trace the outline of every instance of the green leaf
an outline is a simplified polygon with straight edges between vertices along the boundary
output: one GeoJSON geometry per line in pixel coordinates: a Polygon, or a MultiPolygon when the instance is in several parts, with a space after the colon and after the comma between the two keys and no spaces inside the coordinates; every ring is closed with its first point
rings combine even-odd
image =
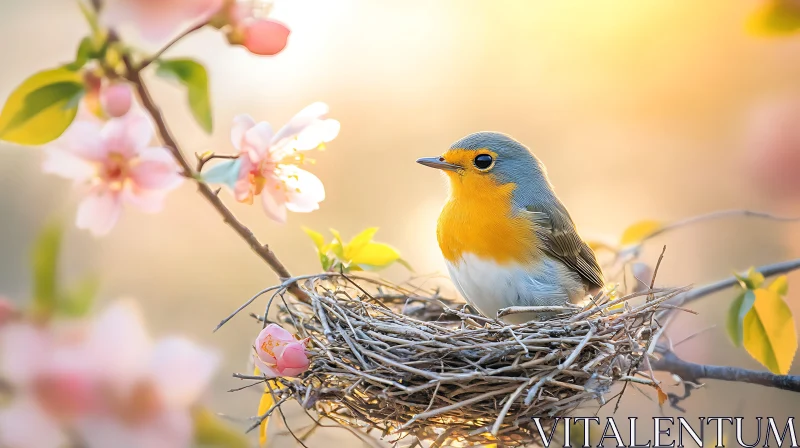
{"type": "Polygon", "coordinates": [[[243,431],[233,427],[221,419],[212,412],[205,408],[197,407],[192,412],[194,423],[194,446],[200,447],[231,448],[246,448],[250,446],[248,440],[245,436],[243,431]]]}
{"type": "Polygon", "coordinates": [[[775,374],[787,375],[798,347],[796,328],[790,308],[777,292],[767,289],[758,289],[754,292],[755,301],[751,310],[744,318],[743,329],[743,345],[748,353],[775,374]]]}
{"type": "Polygon", "coordinates": [[[58,297],[57,268],[63,234],[63,227],[59,224],[50,224],[41,231],[34,244],[32,256],[33,288],[33,313],[43,315],[50,315],[56,309],[58,297]]]}
{"type": "Polygon", "coordinates": [[[224,184],[233,189],[238,179],[242,163],[242,159],[236,158],[236,159],[224,161],[215,165],[206,172],[201,175],[202,180],[207,183],[219,183],[224,184]]]}
{"type": "Polygon", "coordinates": [[[162,77],[176,80],[183,84],[187,89],[188,99],[189,105],[193,115],[198,123],[206,132],[211,133],[213,128],[208,77],[205,67],[199,62],[189,59],[173,59],[171,60],[159,60],[158,65],[157,74],[162,77]]]}
{"type": "Polygon", "coordinates": [[[95,56],[95,51],[93,41],[91,37],[84,37],[81,41],[77,51],[75,61],[64,66],[69,70],[74,71],[80,70],[91,58],[92,60],[95,56]]]}
{"type": "Polygon", "coordinates": [[[744,290],[736,298],[729,309],[727,318],[726,327],[729,336],[731,340],[736,347],[741,347],[743,338],[743,322],[745,317],[752,308],[755,299],[755,295],[752,290],[744,290]]]}
{"type": "Polygon", "coordinates": [[[81,75],[66,68],[58,68],[37,73],[25,81],[12,92],[0,113],[0,139],[10,142],[25,145],[39,145],[47,143],[59,137],[69,127],[77,113],[77,100],[84,90],[81,75]]]}
{"type": "Polygon", "coordinates": [[[401,258],[400,258],[396,261],[403,266],[408,270],[411,272],[414,272],[414,270],[410,263],[405,260],[401,258]]]}
{"type": "Polygon", "coordinates": [[[96,277],[87,277],[71,288],[59,294],[56,308],[56,312],[61,316],[74,317],[83,317],[87,315],[91,309],[98,290],[100,282],[96,277]]]}
{"type": "Polygon", "coordinates": [[[757,271],[752,266],[746,273],[740,274],[734,273],[734,276],[738,279],[740,284],[742,288],[754,290],[760,288],[763,284],[765,280],[764,275],[757,271]]]}
{"type": "Polygon", "coordinates": [[[641,221],[630,226],[623,232],[620,243],[622,246],[626,246],[640,244],[645,239],[662,228],[664,226],[660,222],[652,220],[644,220],[646,221],[641,221]]]}
{"type": "Polygon", "coordinates": [[[398,251],[391,246],[383,243],[371,242],[363,248],[349,261],[365,270],[374,270],[386,267],[400,259],[400,255],[398,251]]]}
{"type": "Polygon", "coordinates": [[[302,230],[311,238],[314,243],[316,248],[320,253],[325,244],[325,239],[322,234],[311,229],[306,227],[302,227],[302,230]]]}
{"type": "Polygon", "coordinates": [[[767,36],[779,36],[792,34],[800,30],[800,6],[789,0],[768,0],[762,2],[756,10],[749,18],[746,26],[749,32],[756,35],[767,36]]]}

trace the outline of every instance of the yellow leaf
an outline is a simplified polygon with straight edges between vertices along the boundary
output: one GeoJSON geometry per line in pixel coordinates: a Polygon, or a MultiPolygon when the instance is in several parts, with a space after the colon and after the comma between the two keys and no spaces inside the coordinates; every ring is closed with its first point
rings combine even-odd
{"type": "Polygon", "coordinates": [[[768,288],[770,290],[781,296],[785,296],[788,292],[788,281],[785,275],[777,278],[772,282],[768,288]]]}
{"type": "MultiPolygon", "coordinates": [[[[262,395],[258,408],[258,415],[259,417],[263,415],[273,407],[274,401],[273,397],[268,388],[265,388],[265,391],[262,395]]],[[[266,445],[267,437],[267,429],[269,417],[263,419],[259,427],[259,446],[263,446],[266,445]]]]}
{"type": "Polygon", "coordinates": [[[657,391],[658,399],[659,406],[662,406],[668,399],[668,395],[663,391],[661,387],[656,385],[655,387],[657,391]]]}
{"type": "Polygon", "coordinates": [[[58,138],[69,126],[77,113],[78,102],[73,100],[83,91],[83,81],[80,74],[64,68],[41,71],[27,79],[12,92],[0,113],[0,139],[10,142],[25,145],[40,145],[58,138]]]}
{"type": "Polygon", "coordinates": [[[746,274],[738,274],[734,273],[734,276],[738,279],[740,284],[742,288],[747,289],[757,289],[761,287],[765,281],[765,277],[760,272],[756,271],[754,267],[750,267],[746,274]]]}
{"type": "Polygon", "coordinates": [[[760,5],[749,18],[746,25],[747,30],[754,35],[769,36],[776,36],[792,34],[800,30],[800,6],[790,0],[769,0],[762,1],[760,5]]]}
{"type": "Polygon", "coordinates": [[[322,252],[322,249],[325,245],[325,239],[322,234],[311,229],[306,227],[302,227],[302,230],[311,238],[319,252],[322,252]]]}
{"type": "Polygon", "coordinates": [[[652,220],[644,220],[646,221],[641,221],[630,226],[623,232],[620,243],[622,246],[635,245],[640,243],[645,239],[662,228],[662,224],[660,222],[652,220]]]}
{"type": "Polygon", "coordinates": [[[769,289],[758,289],[754,291],[756,298],[752,308],[744,318],[743,327],[743,345],[750,355],[774,373],[784,375],[788,373],[798,346],[796,329],[791,310],[779,294],[769,289]]]}
{"type": "Polygon", "coordinates": [[[345,261],[352,261],[362,249],[364,249],[371,241],[378,229],[377,227],[373,227],[366,229],[354,237],[344,248],[344,257],[345,261]]]}
{"type": "Polygon", "coordinates": [[[385,267],[399,259],[400,255],[398,251],[388,244],[372,242],[363,248],[350,260],[352,264],[355,264],[366,270],[385,267]]]}
{"type": "Polygon", "coordinates": [[[592,251],[597,252],[604,250],[614,253],[618,251],[613,247],[605,242],[597,241],[586,241],[587,244],[592,251]]]}
{"type": "Polygon", "coordinates": [[[330,249],[339,259],[344,261],[344,245],[341,236],[337,230],[333,229],[329,229],[331,233],[332,233],[334,237],[334,241],[330,245],[330,249]]]}

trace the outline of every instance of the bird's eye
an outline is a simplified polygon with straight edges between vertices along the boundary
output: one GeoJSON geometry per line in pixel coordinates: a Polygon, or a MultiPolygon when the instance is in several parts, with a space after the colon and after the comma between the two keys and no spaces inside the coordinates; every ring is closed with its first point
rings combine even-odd
{"type": "Polygon", "coordinates": [[[478,154],[474,159],[474,165],[480,170],[487,170],[492,166],[494,161],[492,156],[488,154],[478,154]]]}

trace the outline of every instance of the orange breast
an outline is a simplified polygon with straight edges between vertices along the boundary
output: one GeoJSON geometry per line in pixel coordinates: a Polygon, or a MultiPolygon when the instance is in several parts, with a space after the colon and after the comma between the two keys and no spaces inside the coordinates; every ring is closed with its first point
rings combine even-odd
{"type": "Polygon", "coordinates": [[[440,248],[445,258],[451,262],[457,262],[464,253],[469,253],[504,264],[515,262],[525,264],[533,261],[537,258],[536,239],[532,222],[524,216],[512,216],[511,198],[515,185],[509,184],[499,186],[487,175],[468,175],[464,176],[454,173],[449,173],[451,182],[451,194],[440,215],[437,227],[437,236],[440,248]]]}

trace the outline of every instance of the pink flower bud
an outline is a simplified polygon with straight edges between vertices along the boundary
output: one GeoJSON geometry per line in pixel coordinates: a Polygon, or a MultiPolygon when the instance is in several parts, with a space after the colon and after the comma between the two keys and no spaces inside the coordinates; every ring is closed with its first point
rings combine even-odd
{"type": "Polygon", "coordinates": [[[129,84],[121,83],[116,83],[104,87],[101,92],[101,103],[104,110],[110,117],[117,118],[121,117],[127,114],[131,107],[133,99],[133,95],[132,90],[129,84]]]}
{"type": "Polygon", "coordinates": [[[255,349],[254,360],[261,373],[267,377],[288,376],[292,377],[299,375],[308,369],[310,363],[305,350],[305,341],[298,341],[292,334],[275,324],[270,324],[260,332],[255,342],[255,349]]]}
{"type": "Polygon", "coordinates": [[[277,54],[285,48],[290,31],[288,27],[281,23],[273,20],[265,19],[254,19],[248,23],[244,24],[242,44],[251,52],[255,54],[267,56],[277,54]]]}

